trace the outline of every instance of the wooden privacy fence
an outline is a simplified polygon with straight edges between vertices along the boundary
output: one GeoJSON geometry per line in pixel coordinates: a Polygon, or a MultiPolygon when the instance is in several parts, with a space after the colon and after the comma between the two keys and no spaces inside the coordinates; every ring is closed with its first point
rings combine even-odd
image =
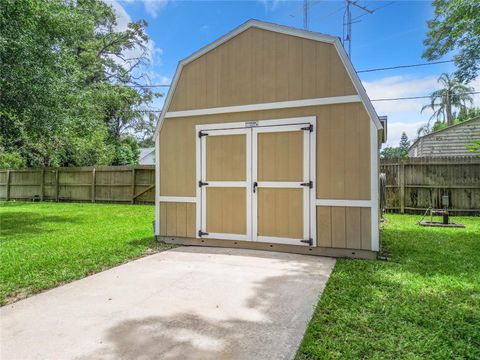
{"type": "Polygon", "coordinates": [[[143,203],[154,203],[155,189],[155,165],[137,165],[135,166],[109,166],[66,168],[51,168],[16,170],[0,170],[0,199],[29,199],[36,198],[40,200],[69,201],[112,202],[143,203]]]}
{"type": "Polygon", "coordinates": [[[449,199],[448,209],[453,212],[480,215],[480,157],[474,156],[467,157],[412,158],[404,160],[381,160],[380,171],[386,174],[386,209],[402,213],[424,211],[429,207],[442,209],[442,195],[448,195],[449,199]]]}
{"type": "MultiPolygon", "coordinates": [[[[138,165],[136,166],[116,166],[11,170],[0,170],[0,199],[31,199],[36,196],[41,200],[144,203],[154,203],[155,189],[155,167],[151,165],[138,165]]],[[[480,214],[480,157],[451,157],[449,158],[410,158],[402,161],[381,160],[381,169],[386,175],[386,209],[392,211],[405,212],[424,211],[427,207],[442,208],[442,195],[449,195],[449,210],[467,214],[480,214]]]]}

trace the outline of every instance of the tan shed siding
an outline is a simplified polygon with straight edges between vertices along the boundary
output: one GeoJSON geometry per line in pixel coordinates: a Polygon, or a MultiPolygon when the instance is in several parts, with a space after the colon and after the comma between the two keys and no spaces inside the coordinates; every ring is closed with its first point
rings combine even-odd
{"type": "Polygon", "coordinates": [[[370,120],[361,103],[351,104],[337,105],[318,107],[317,118],[317,198],[324,199],[351,199],[370,200],[370,120]]]}
{"type": "Polygon", "coordinates": [[[336,50],[333,45],[316,41],[256,28],[250,28],[184,66],[171,101],[168,111],[175,111],[228,106],[303,99],[350,95],[357,94],[353,84],[336,50]]]}
{"type": "Polygon", "coordinates": [[[196,142],[195,125],[202,124],[236,122],[255,120],[266,120],[315,115],[317,119],[317,198],[326,199],[370,200],[370,121],[367,113],[361,103],[333,105],[261,111],[165,119],[160,135],[161,191],[161,196],[196,196],[196,142]]]}
{"type": "Polygon", "coordinates": [[[323,247],[342,248],[354,249],[371,250],[371,208],[347,207],[339,207],[317,206],[317,246],[323,247]]]}
{"type": "Polygon", "coordinates": [[[192,237],[196,236],[195,232],[196,222],[195,203],[160,202],[160,235],[163,236],[192,237]]]}
{"type": "MultiPolygon", "coordinates": [[[[168,108],[168,112],[341,96],[358,95],[334,45],[252,27],[183,66],[168,108]]],[[[205,124],[268,120],[312,116],[316,116],[316,199],[371,200],[371,193],[371,120],[363,104],[358,102],[341,104],[172,118],[165,118],[160,134],[160,196],[196,197],[196,125],[205,124]]],[[[371,208],[320,206],[316,209],[317,223],[317,246],[328,250],[343,249],[371,250],[371,208]]],[[[195,237],[195,203],[160,203],[160,234],[164,236],[195,237]]],[[[275,201],[260,201],[258,209],[261,216],[278,218],[289,217],[296,223],[303,223],[293,215],[301,213],[300,206],[282,192],[271,193],[263,188],[259,199],[276,196],[275,201]],[[292,213],[278,214],[269,206],[285,199],[290,201],[292,213]]],[[[229,162],[221,150],[217,160],[223,166],[217,173],[207,170],[212,179],[228,175],[229,179],[244,178],[244,173],[232,163],[244,163],[244,158],[229,162]]],[[[227,210],[224,217],[210,220],[209,226],[219,231],[245,232],[246,220],[232,222],[227,210]]],[[[299,163],[296,169],[287,170],[288,161],[273,169],[264,166],[265,173],[259,173],[259,179],[282,176],[285,180],[295,180],[303,165],[299,163]]],[[[259,230],[265,234],[281,236],[297,236],[299,226],[287,226],[289,222],[281,221],[281,227],[270,228],[259,220],[259,230]]],[[[265,136],[259,142],[259,149],[266,148],[273,149],[280,154],[287,148],[284,144],[294,145],[299,141],[286,134],[279,144],[265,136]]],[[[214,153],[217,146],[228,147],[244,146],[231,141],[226,144],[210,144],[214,153]]],[[[224,197],[218,197],[217,202],[221,202],[224,197]]]]}

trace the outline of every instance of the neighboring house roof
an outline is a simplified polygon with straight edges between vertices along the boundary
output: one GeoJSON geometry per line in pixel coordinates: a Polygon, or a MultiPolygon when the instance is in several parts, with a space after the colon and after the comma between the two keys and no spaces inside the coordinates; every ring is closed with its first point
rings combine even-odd
{"type": "Polygon", "coordinates": [[[468,155],[469,153],[466,147],[467,145],[480,136],[480,117],[478,117],[465,121],[420,137],[416,139],[409,149],[409,156],[424,156],[439,155],[443,156],[452,155],[468,155]],[[417,150],[421,147],[420,154],[414,154],[415,150],[417,150]],[[468,127],[469,129],[464,130],[463,127],[468,127]],[[444,141],[449,141],[450,147],[446,142],[444,141]]]}
{"type": "MultiPolygon", "coordinates": [[[[149,147],[151,148],[140,148],[139,163],[142,164],[142,160],[144,160],[150,155],[155,152],[155,148],[153,147],[149,147]]],[[[153,164],[154,164],[154,162],[150,162],[153,164]]]]}
{"type": "Polygon", "coordinates": [[[377,129],[382,129],[382,125],[374,108],[355,70],[338,37],[294,28],[252,19],[246,22],[215,41],[197,51],[188,57],[180,61],[178,64],[172,84],[169,90],[155,130],[155,138],[158,136],[168,109],[179,78],[183,67],[201,56],[246,30],[253,27],[270,31],[304,38],[327,43],[334,45],[351,79],[357,92],[361,99],[370,117],[375,124],[377,129]]]}

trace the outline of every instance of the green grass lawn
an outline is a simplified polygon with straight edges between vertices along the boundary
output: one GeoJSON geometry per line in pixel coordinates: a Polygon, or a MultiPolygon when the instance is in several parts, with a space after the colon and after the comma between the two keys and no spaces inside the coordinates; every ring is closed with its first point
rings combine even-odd
{"type": "Polygon", "coordinates": [[[383,227],[383,248],[390,258],[386,261],[338,260],[306,333],[296,359],[368,358],[385,359],[480,359],[480,217],[453,218],[466,225],[466,229],[425,228],[415,225],[420,216],[395,215],[387,214],[388,221],[383,227]]]}
{"type": "Polygon", "coordinates": [[[1,202],[0,207],[0,304],[11,302],[29,295],[91,274],[141,256],[168,247],[154,241],[152,223],[154,216],[154,207],[149,205],[88,204],[84,203],[41,203],[1,202]]]}
{"type": "MultiPolygon", "coordinates": [[[[480,359],[480,218],[454,218],[468,225],[466,229],[423,228],[416,225],[419,216],[390,215],[382,230],[383,248],[389,257],[389,261],[338,260],[297,355],[297,359],[362,358],[394,359],[401,358],[429,358],[433,359],[468,358],[480,359]]],[[[154,206],[63,203],[4,203],[0,204],[0,304],[11,302],[29,295],[88,275],[167,247],[154,241],[152,227],[154,206]]]]}

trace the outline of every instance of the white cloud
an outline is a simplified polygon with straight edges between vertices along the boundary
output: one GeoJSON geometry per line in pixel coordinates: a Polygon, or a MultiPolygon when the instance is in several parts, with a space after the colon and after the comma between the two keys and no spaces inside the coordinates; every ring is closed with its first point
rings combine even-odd
{"type": "Polygon", "coordinates": [[[115,0],[102,0],[111,7],[116,15],[117,25],[115,28],[116,31],[122,31],[126,29],[129,22],[131,22],[131,18],[123,7],[115,0]]]}
{"type": "MultiPolygon", "coordinates": [[[[415,96],[422,96],[429,93],[438,88],[437,80],[435,76],[430,76],[422,78],[415,78],[404,76],[393,76],[370,82],[362,82],[370,98],[374,99],[408,97],[415,96]]],[[[379,114],[388,113],[392,113],[410,111],[420,111],[421,107],[426,103],[424,99],[416,100],[379,101],[373,103],[379,114]]]]}
{"type": "Polygon", "coordinates": [[[419,128],[425,124],[425,121],[418,121],[416,122],[397,122],[389,123],[387,129],[387,145],[392,146],[398,146],[402,132],[404,131],[413,144],[413,140],[417,138],[417,132],[419,128]]]}
{"type": "MultiPolygon", "coordinates": [[[[126,30],[128,25],[132,20],[130,16],[117,0],[104,0],[104,2],[111,6],[117,18],[117,26],[115,27],[115,31],[122,31],[126,30]]],[[[160,57],[164,51],[162,49],[155,46],[155,42],[151,39],[149,39],[146,45],[147,51],[145,55],[150,63],[155,63],[160,62],[160,57]]],[[[143,49],[137,47],[132,49],[126,50],[123,55],[127,59],[131,58],[132,59],[137,58],[143,55],[143,49]]]]}
{"type": "MultiPolygon", "coordinates": [[[[421,107],[428,103],[428,99],[416,99],[414,100],[378,101],[373,102],[375,108],[378,114],[388,116],[388,126],[387,145],[394,146],[398,146],[401,134],[404,130],[411,141],[416,138],[418,128],[427,123],[432,113],[429,109],[420,114],[421,107]]],[[[414,76],[391,76],[372,81],[364,81],[363,84],[368,94],[371,99],[392,98],[422,96],[428,95],[434,91],[440,88],[436,76],[412,77],[414,76]]],[[[468,84],[477,91],[480,91],[480,77],[468,84]]],[[[480,106],[480,94],[472,95],[474,102],[474,106],[480,106]]]]}
{"type": "Polygon", "coordinates": [[[166,76],[161,76],[160,80],[160,84],[163,85],[169,85],[171,82],[171,78],[166,76]]]}
{"type": "Polygon", "coordinates": [[[264,8],[267,10],[275,10],[279,3],[286,0],[258,0],[259,2],[263,4],[264,8]]]}
{"type": "Polygon", "coordinates": [[[168,1],[169,0],[145,0],[144,3],[145,10],[152,18],[156,18],[157,17],[159,12],[167,5],[168,1]]]}

